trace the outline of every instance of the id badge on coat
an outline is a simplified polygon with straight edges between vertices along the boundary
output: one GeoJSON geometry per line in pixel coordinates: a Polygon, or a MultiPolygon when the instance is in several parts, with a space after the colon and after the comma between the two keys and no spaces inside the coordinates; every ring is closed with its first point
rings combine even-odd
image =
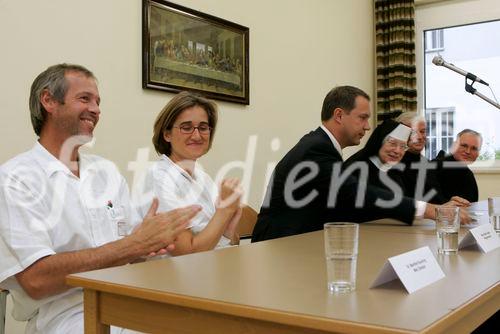
{"type": "Polygon", "coordinates": [[[125,210],[123,206],[115,206],[109,201],[107,205],[107,210],[108,219],[111,221],[116,223],[117,227],[117,232],[118,236],[127,236],[128,234],[128,225],[126,221],[125,210]]]}

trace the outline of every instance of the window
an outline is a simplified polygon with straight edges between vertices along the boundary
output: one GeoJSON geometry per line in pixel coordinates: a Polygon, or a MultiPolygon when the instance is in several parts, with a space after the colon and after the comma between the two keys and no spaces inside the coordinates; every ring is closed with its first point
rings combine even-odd
{"type": "Polygon", "coordinates": [[[441,149],[448,152],[454,140],[453,134],[454,132],[454,117],[455,111],[453,107],[447,108],[436,108],[426,109],[427,135],[426,157],[429,159],[434,159],[441,149]]]}
{"type": "Polygon", "coordinates": [[[437,29],[435,30],[430,30],[425,32],[425,52],[433,52],[440,51],[444,50],[444,33],[443,29],[437,29]]]}
{"type": "Polygon", "coordinates": [[[459,132],[467,128],[480,132],[484,138],[479,160],[489,161],[489,165],[483,165],[489,168],[495,160],[500,160],[500,111],[485,101],[465,91],[465,77],[442,66],[437,66],[432,63],[432,59],[439,54],[446,62],[451,63],[467,72],[473,73],[489,83],[493,91],[478,83],[473,84],[477,91],[494,100],[494,91],[500,91],[500,20],[465,25],[424,30],[422,35],[424,49],[422,53],[424,65],[424,107],[428,128],[428,139],[426,156],[433,159],[441,149],[448,152],[451,144],[459,132]],[[446,48],[444,48],[444,36],[446,36],[446,48]]]}

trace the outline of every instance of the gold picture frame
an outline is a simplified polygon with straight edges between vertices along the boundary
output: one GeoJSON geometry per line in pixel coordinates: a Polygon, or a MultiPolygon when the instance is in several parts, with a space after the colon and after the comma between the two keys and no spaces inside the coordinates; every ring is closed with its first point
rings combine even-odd
{"type": "Polygon", "coordinates": [[[194,91],[210,98],[240,103],[249,105],[249,29],[238,24],[163,0],[143,0],[143,88],[154,89],[175,92],[186,90],[194,91]]]}

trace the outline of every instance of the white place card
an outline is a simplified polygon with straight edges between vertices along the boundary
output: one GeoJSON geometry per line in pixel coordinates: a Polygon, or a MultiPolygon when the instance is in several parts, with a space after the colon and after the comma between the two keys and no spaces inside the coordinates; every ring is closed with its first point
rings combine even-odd
{"type": "Polygon", "coordinates": [[[487,253],[499,247],[500,247],[500,238],[494,230],[492,225],[488,224],[484,224],[477,227],[470,229],[464,238],[460,242],[458,247],[459,249],[476,244],[477,244],[483,253],[487,253]]]}
{"type": "Polygon", "coordinates": [[[398,278],[401,281],[408,293],[412,293],[446,276],[445,275],[428,246],[426,246],[390,258],[386,261],[374,282],[372,283],[371,288],[375,287],[398,278]]]}

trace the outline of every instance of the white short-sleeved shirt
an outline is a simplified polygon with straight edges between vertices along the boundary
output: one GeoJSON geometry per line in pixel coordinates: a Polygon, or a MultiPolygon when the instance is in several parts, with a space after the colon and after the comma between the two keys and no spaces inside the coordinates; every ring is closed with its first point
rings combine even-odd
{"type": "Polygon", "coordinates": [[[80,170],[80,178],[76,177],[68,168],[37,142],[32,149],[10,160],[0,167],[0,256],[2,264],[0,271],[0,286],[10,290],[14,304],[13,316],[19,320],[30,320],[27,329],[27,333],[62,333],[74,327],[71,319],[81,319],[83,311],[81,289],[72,289],[61,294],[36,301],[30,298],[19,285],[14,276],[41,258],[57,253],[96,247],[120,238],[118,229],[125,225],[131,227],[131,209],[128,190],[126,183],[114,164],[97,156],[80,154],[79,158],[80,170]]]}
{"type": "MultiPolygon", "coordinates": [[[[194,172],[192,177],[184,170],[165,155],[162,155],[160,159],[153,164],[148,170],[144,180],[138,193],[142,193],[140,201],[137,206],[139,215],[142,219],[146,214],[153,196],[159,198],[159,207],[158,212],[162,212],[194,204],[199,205],[203,208],[192,220],[189,226],[195,234],[203,230],[207,225],[215,213],[216,209],[215,205],[218,198],[218,188],[208,174],[204,172],[198,164],[195,165],[194,172]]],[[[216,247],[224,247],[230,245],[230,239],[222,236],[216,247]]]]}

